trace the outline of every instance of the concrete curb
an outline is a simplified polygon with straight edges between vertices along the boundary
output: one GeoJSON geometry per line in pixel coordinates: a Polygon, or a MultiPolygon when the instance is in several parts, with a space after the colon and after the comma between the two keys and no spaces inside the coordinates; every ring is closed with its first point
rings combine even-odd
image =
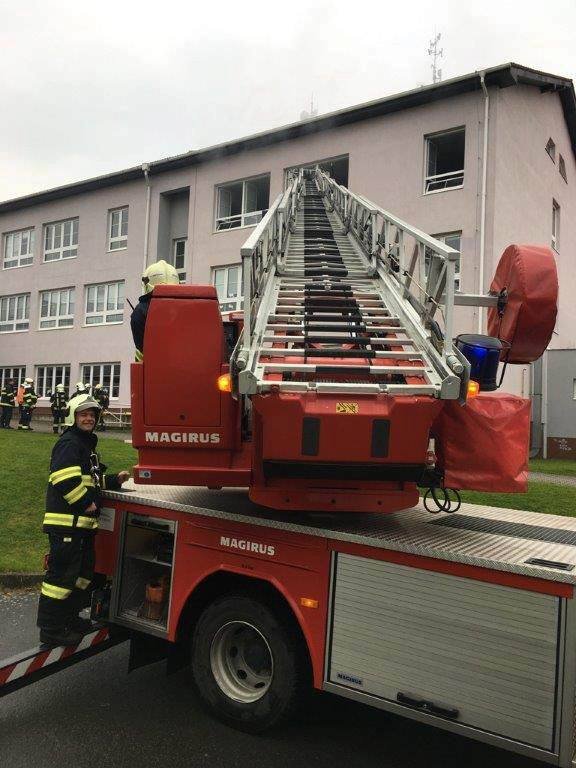
{"type": "Polygon", "coordinates": [[[39,586],[43,580],[45,574],[41,573],[0,573],[0,587],[11,588],[18,588],[39,586]]]}

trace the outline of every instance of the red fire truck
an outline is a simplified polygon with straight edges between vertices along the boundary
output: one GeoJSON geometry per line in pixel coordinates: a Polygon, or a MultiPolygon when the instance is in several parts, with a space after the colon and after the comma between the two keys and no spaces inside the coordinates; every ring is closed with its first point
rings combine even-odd
{"type": "Polygon", "coordinates": [[[133,442],[140,452],[133,483],[123,492],[105,492],[97,537],[97,586],[93,598],[93,617],[104,623],[73,649],[39,649],[0,663],[0,695],[118,642],[130,640],[130,669],[164,658],[171,673],[190,665],[200,698],[218,717],[237,728],[256,733],[287,719],[312,686],[567,768],[572,765],[575,733],[576,520],[462,504],[455,488],[523,489],[526,476],[527,434],[526,404],[519,398],[494,394],[498,361],[522,362],[538,356],[549,340],[555,312],[555,270],[546,249],[514,246],[506,252],[489,297],[454,294],[454,252],[336,184],[319,171],[293,178],[243,248],[245,313],[223,323],[213,289],[181,286],[155,288],[146,329],[143,363],[133,365],[133,442]],[[452,344],[452,307],[475,303],[488,308],[492,338],[473,336],[452,344]],[[470,382],[480,383],[480,395],[469,400],[470,382]]]}

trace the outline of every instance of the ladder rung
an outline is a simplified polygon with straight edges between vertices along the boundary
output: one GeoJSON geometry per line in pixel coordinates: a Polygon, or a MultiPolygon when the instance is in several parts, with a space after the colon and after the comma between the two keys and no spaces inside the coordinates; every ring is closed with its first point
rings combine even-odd
{"type": "Polygon", "coordinates": [[[266,371],[273,372],[294,372],[331,373],[348,374],[352,373],[376,375],[386,375],[423,376],[426,372],[426,368],[422,367],[398,366],[376,366],[372,365],[360,366],[343,364],[339,365],[327,366],[303,363],[275,363],[261,362],[261,364],[266,371]]]}

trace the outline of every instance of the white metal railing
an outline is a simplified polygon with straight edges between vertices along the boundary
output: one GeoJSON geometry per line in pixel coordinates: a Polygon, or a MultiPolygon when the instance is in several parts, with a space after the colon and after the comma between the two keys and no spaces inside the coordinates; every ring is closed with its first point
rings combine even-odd
{"type": "Polygon", "coordinates": [[[259,223],[262,219],[266,212],[266,210],[260,211],[253,211],[235,215],[222,217],[218,217],[216,221],[216,231],[222,231],[244,227],[253,226],[259,223]]]}
{"type": "Polygon", "coordinates": [[[445,360],[453,355],[453,320],[454,312],[455,266],[460,254],[456,250],[410,225],[360,195],[356,195],[336,182],[322,170],[316,167],[315,176],[319,189],[326,199],[329,210],[335,210],[343,222],[345,231],[350,233],[360,246],[368,259],[374,274],[381,277],[403,302],[408,302],[419,317],[423,327],[432,333],[439,351],[445,360]],[[434,319],[437,312],[443,316],[443,330],[434,319]]]}
{"type": "Polygon", "coordinates": [[[274,274],[281,261],[285,256],[287,238],[293,226],[298,204],[298,198],[303,181],[303,173],[301,169],[289,173],[286,190],[277,196],[274,202],[241,249],[243,272],[244,298],[244,329],[232,358],[232,366],[242,371],[257,351],[257,338],[254,332],[259,309],[261,304],[268,276],[274,274]]]}

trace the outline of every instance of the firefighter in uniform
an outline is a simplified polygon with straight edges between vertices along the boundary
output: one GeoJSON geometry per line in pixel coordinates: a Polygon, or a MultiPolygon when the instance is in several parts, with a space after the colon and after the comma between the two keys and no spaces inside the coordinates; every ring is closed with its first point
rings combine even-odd
{"type": "Polygon", "coordinates": [[[69,398],[68,405],[70,405],[71,401],[76,398],[82,395],[84,396],[89,394],[89,390],[87,386],[82,382],[77,382],[75,386],[75,390],[69,398]]]}
{"type": "Polygon", "coordinates": [[[89,604],[90,588],[94,573],[94,536],[98,527],[100,489],[118,489],[130,477],[129,472],[123,471],[117,474],[105,474],[106,466],[100,463],[96,448],[98,440],[94,432],[99,410],[99,404],[87,394],[72,400],[65,423],[67,427],[52,450],[46,498],[46,510],[42,529],[49,535],[50,551],[47,571],[42,584],[39,602],[37,624],[40,629],[40,642],[47,645],[76,645],[84,634],[92,629],[91,621],[79,617],[79,611],[89,604]]]}
{"type": "Polygon", "coordinates": [[[108,390],[100,384],[95,384],[93,390],[93,396],[100,406],[101,410],[100,411],[99,420],[96,429],[106,430],[106,426],[104,420],[104,412],[108,409],[110,401],[108,390]]]}
{"type": "Polygon", "coordinates": [[[8,379],[0,391],[0,428],[12,429],[10,424],[15,403],[15,398],[16,392],[13,379],[8,379]]]}
{"type": "Polygon", "coordinates": [[[34,389],[33,383],[27,378],[25,383],[20,411],[20,418],[18,428],[19,430],[32,431],[32,427],[30,425],[32,414],[38,399],[34,389]]]}
{"type": "Polygon", "coordinates": [[[64,386],[63,384],[58,384],[50,398],[50,405],[53,417],[53,430],[54,434],[58,434],[61,430],[61,426],[63,426],[67,408],[67,397],[64,386]]]}
{"type": "Polygon", "coordinates": [[[139,301],[132,313],[131,318],[131,327],[135,348],[135,358],[136,362],[143,362],[144,335],[148,310],[154,287],[158,285],[172,284],[176,285],[180,282],[177,270],[163,259],[147,267],[142,277],[142,281],[144,293],[139,297],[139,301]]]}

